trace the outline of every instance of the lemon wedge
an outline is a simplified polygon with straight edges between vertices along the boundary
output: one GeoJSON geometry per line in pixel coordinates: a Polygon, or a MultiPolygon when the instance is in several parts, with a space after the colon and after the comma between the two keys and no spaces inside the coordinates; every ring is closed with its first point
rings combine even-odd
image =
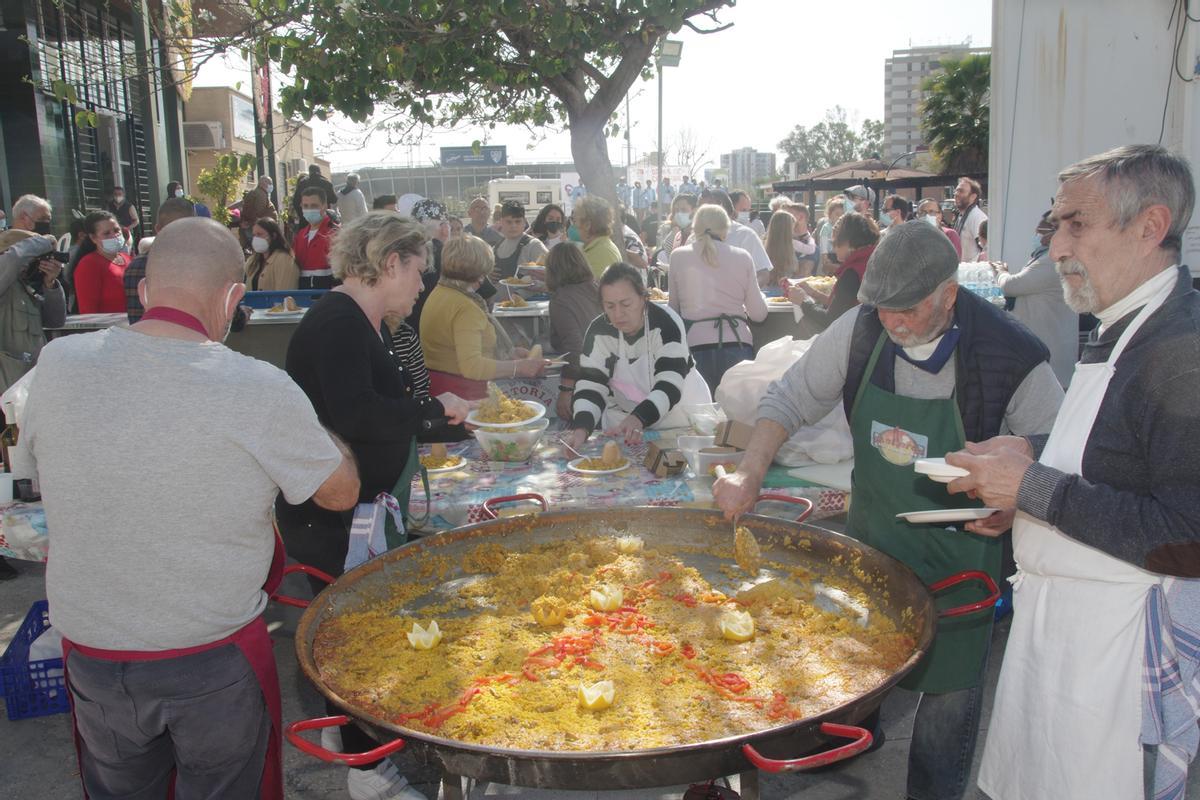
{"type": "Polygon", "coordinates": [[[590,603],[593,608],[598,611],[613,611],[619,608],[623,602],[623,590],[619,587],[605,585],[590,591],[590,603]]]}
{"type": "Polygon", "coordinates": [[[609,680],[603,680],[590,685],[580,684],[578,690],[579,702],[582,707],[589,710],[601,710],[612,706],[615,694],[615,688],[613,682],[609,680]]]}
{"type": "Polygon", "coordinates": [[[534,620],[541,627],[554,627],[562,624],[568,614],[568,604],[560,598],[547,595],[543,595],[531,602],[531,613],[534,620]]]}
{"type": "Polygon", "coordinates": [[[644,547],[644,541],[641,537],[635,536],[621,536],[616,539],[616,546],[619,553],[629,555],[637,553],[642,551],[644,547]]]}
{"type": "Polygon", "coordinates": [[[435,647],[442,639],[442,634],[436,621],[431,621],[427,627],[422,627],[421,623],[414,623],[412,629],[406,636],[414,649],[421,650],[429,650],[435,647]]]}
{"type": "Polygon", "coordinates": [[[731,611],[721,616],[718,621],[719,630],[724,638],[736,642],[744,642],[754,638],[755,628],[753,618],[748,612],[736,611],[731,611]]]}

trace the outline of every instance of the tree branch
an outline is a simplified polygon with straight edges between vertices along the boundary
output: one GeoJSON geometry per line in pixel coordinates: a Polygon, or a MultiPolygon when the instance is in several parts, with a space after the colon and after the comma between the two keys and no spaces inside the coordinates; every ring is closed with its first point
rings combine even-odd
{"type": "Polygon", "coordinates": [[[702,29],[698,27],[689,19],[685,19],[683,22],[684,25],[699,34],[705,35],[717,33],[731,28],[735,25],[731,22],[712,29],[702,29]]]}

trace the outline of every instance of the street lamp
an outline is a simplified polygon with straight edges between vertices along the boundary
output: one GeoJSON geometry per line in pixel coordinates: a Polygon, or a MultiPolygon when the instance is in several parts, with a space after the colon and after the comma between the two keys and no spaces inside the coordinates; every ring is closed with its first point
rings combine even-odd
{"type": "Polygon", "coordinates": [[[656,58],[658,83],[658,127],[657,182],[655,189],[655,197],[662,186],[663,151],[663,66],[676,67],[680,64],[683,42],[678,40],[664,39],[660,42],[656,58]]]}

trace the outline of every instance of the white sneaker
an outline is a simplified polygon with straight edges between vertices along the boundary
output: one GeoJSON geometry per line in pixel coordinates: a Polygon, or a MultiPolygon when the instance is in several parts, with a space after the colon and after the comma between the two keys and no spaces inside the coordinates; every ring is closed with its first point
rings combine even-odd
{"type": "Polygon", "coordinates": [[[411,787],[390,759],[385,759],[375,768],[370,770],[348,769],[348,789],[351,800],[429,800],[424,794],[411,787]]]}

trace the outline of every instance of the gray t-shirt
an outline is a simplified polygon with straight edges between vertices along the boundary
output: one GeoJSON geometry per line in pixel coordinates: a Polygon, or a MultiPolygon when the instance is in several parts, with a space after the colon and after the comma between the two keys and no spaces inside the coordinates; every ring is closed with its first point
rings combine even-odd
{"type": "MultiPolygon", "coordinates": [[[[848,372],[852,334],[862,306],[843,314],[815,339],[807,352],[778,380],[771,385],[760,403],[758,417],[778,422],[791,436],[801,427],[815,424],[841,403],[848,372]]],[[[1031,370],[1014,393],[1007,408],[1001,432],[1024,436],[1047,433],[1051,430],[1063,398],[1063,391],[1050,365],[1044,361],[1031,370]]],[[[901,359],[896,360],[894,371],[896,393],[904,397],[919,399],[944,399],[952,396],[955,386],[955,359],[951,358],[939,373],[932,375],[901,359]]]]}
{"type": "MultiPolygon", "coordinates": [[[[517,261],[518,265],[534,263],[548,252],[546,245],[535,237],[531,236],[528,242],[522,249],[517,261]]],[[[495,254],[498,259],[510,257],[520,242],[520,237],[513,239],[505,239],[496,246],[495,254]]]]}
{"type": "Polygon", "coordinates": [[[272,508],[280,489],[290,504],[307,500],[336,471],[342,456],[319,423],[309,400],[283,371],[218,345],[158,337],[116,327],[103,332],[60,338],[46,346],[32,379],[20,439],[36,460],[52,547],[46,578],[52,625],[74,642],[105,649],[158,651],[199,645],[224,638],[262,613],[268,599],[262,591],[273,553],[272,508]]]}

